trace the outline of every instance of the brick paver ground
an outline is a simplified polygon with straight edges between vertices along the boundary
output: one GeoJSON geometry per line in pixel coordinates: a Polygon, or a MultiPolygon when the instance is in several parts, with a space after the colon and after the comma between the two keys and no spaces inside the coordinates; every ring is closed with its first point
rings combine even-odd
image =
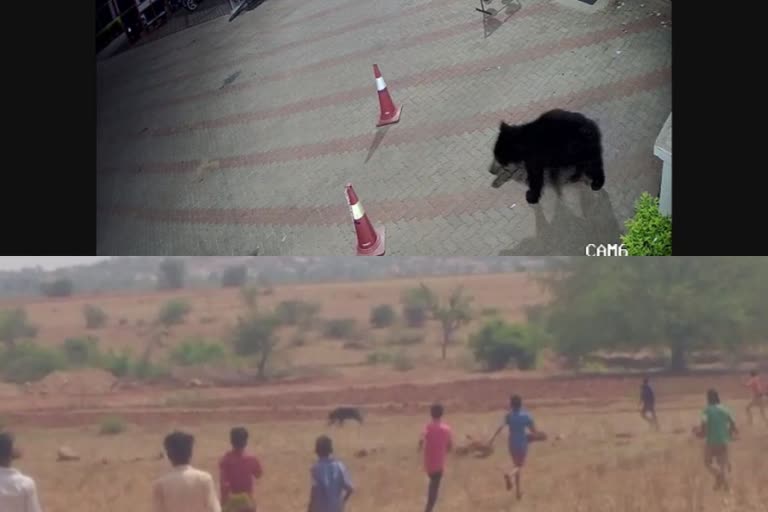
{"type": "Polygon", "coordinates": [[[616,243],[636,199],[644,191],[658,194],[661,164],[652,154],[653,143],[671,109],[671,38],[669,1],[657,0],[611,4],[593,13],[551,0],[492,0],[489,5],[500,12],[485,21],[470,0],[269,0],[231,23],[220,17],[98,64],[98,250],[99,254],[353,255],[356,241],[344,194],[344,184],[352,181],[371,220],[386,227],[388,255],[581,255],[588,243],[616,243]],[[492,190],[488,170],[499,122],[527,122],[550,108],[576,109],[597,120],[603,132],[607,182],[598,194],[583,183],[564,185],[561,196],[547,188],[540,204],[532,208],[524,201],[525,185],[514,181],[492,190]],[[379,109],[371,64],[379,64],[393,98],[403,109],[401,123],[377,130],[379,109]]]}

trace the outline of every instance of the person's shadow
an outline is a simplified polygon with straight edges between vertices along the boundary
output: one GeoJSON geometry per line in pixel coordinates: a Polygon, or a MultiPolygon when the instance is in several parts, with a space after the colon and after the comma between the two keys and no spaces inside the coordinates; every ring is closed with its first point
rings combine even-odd
{"type": "Polygon", "coordinates": [[[574,256],[585,256],[587,244],[619,244],[622,231],[614,213],[608,192],[604,189],[594,193],[585,183],[571,185],[582,187],[578,192],[582,215],[578,216],[567,206],[562,197],[555,198],[555,209],[551,221],[546,219],[541,204],[529,205],[534,210],[536,234],[532,237],[523,240],[514,247],[500,252],[499,256],[549,256],[553,255],[574,256]]]}

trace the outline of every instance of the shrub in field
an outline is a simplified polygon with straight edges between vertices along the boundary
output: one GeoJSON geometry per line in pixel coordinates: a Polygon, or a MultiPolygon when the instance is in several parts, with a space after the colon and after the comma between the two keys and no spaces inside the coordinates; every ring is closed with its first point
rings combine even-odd
{"type": "Polygon", "coordinates": [[[201,365],[218,361],[224,358],[226,354],[221,344],[209,342],[201,338],[194,338],[186,340],[172,349],[169,356],[171,362],[183,366],[190,366],[201,365]]]}
{"type": "Polygon", "coordinates": [[[366,358],[366,362],[373,365],[392,362],[393,356],[389,353],[376,351],[368,354],[366,358]]]}
{"type": "Polygon", "coordinates": [[[404,352],[399,352],[392,358],[392,364],[394,369],[401,372],[408,371],[414,368],[414,364],[413,363],[404,352]]]}
{"type": "Polygon", "coordinates": [[[102,356],[100,352],[97,338],[85,337],[83,338],[70,338],[65,340],[61,349],[68,364],[76,367],[90,366],[99,367],[102,361],[102,356]]]}
{"type": "Polygon", "coordinates": [[[103,419],[100,424],[99,433],[102,435],[116,435],[121,433],[125,431],[126,427],[125,423],[121,417],[115,416],[111,416],[103,419]]]}
{"type": "Polygon", "coordinates": [[[255,357],[259,378],[266,378],[268,367],[278,341],[276,330],[279,325],[278,319],[273,315],[267,315],[254,312],[244,319],[239,318],[233,334],[233,344],[234,352],[240,356],[255,357]]]}
{"type": "Polygon", "coordinates": [[[102,356],[102,360],[101,367],[116,377],[125,377],[132,373],[135,366],[135,364],[129,352],[125,351],[118,353],[110,350],[102,356]]]}
{"type": "Polygon", "coordinates": [[[74,290],[74,285],[70,279],[63,278],[48,282],[42,283],[40,287],[42,294],[48,297],[54,298],[59,297],[66,297],[71,296],[74,290]]]}
{"type": "Polygon", "coordinates": [[[483,364],[486,369],[492,371],[500,370],[506,367],[510,361],[515,360],[519,369],[531,369],[535,366],[537,351],[537,347],[529,329],[524,325],[508,324],[500,320],[495,320],[488,323],[470,338],[470,346],[477,361],[483,364]]]}
{"type": "Polygon", "coordinates": [[[95,329],[103,327],[106,324],[108,317],[104,310],[95,305],[88,304],[83,307],[83,312],[87,328],[91,329],[95,329]]]}
{"type": "Polygon", "coordinates": [[[357,334],[357,324],[355,319],[347,318],[342,319],[331,319],[326,321],[323,330],[323,335],[329,338],[338,339],[350,339],[357,334]]]}
{"type": "Polygon", "coordinates": [[[406,290],[401,297],[401,302],[403,309],[403,316],[408,326],[414,328],[422,327],[427,320],[434,301],[434,296],[428,288],[422,285],[422,286],[406,290]]]}
{"type": "Polygon", "coordinates": [[[245,285],[247,281],[247,267],[243,265],[237,265],[225,269],[221,279],[221,283],[223,287],[236,287],[245,285]]]}
{"type": "Polygon", "coordinates": [[[248,286],[243,286],[240,291],[241,298],[246,306],[250,309],[256,309],[258,300],[259,290],[258,286],[252,285],[248,286]]]}
{"type": "Polygon", "coordinates": [[[161,379],[170,376],[170,370],[165,366],[142,359],[132,365],[132,374],[135,378],[143,380],[161,379]]]}
{"type": "Polygon", "coordinates": [[[0,311],[0,340],[9,348],[14,346],[17,341],[35,337],[37,333],[37,328],[28,322],[26,312],[22,307],[11,310],[0,311]]]}
{"type": "Polygon", "coordinates": [[[388,340],[387,343],[391,345],[415,345],[423,342],[425,338],[423,331],[419,330],[407,330],[405,331],[398,331],[393,333],[388,340]]]}
{"type": "Polygon", "coordinates": [[[183,260],[173,259],[165,259],[160,265],[158,271],[157,288],[163,290],[171,290],[180,289],[184,287],[186,268],[183,260]]]}
{"type": "Polygon", "coordinates": [[[279,303],[275,310],[275,314],[279,322],[283,325],[287,325],[294,326],[299,325],[306,328],[310,326],[315,318],[320,309],[319,305],[299,300],[287,300],[279,303]]]}
{"type": "Polygon", "coordinates": [[[188,302],[182,299],[172,299],[163,305],[158,315],[158,322],[162,325],[166,327],[183,323],[191,308],[188,302]]]}
{"type": "Polygon", "coordinates": [[[371,310],[370,321],[371,325],[376,328],[382,328],[390,326],[395,322],[395,311],[393,307],[387,304],[382,304],[377,306],[376,306],[371,310]]]}
{"type": "Polygon", "coordinates": [[[5,381],[20,383],[38,380],[57,370],[67,368],[67,362],[61,351],[41,346],[31,342],[24,342],[4,350],[0,355],[0,373],[5,381]]]}
{"type": "Polygon", "coordinates": [[[659,199],[644,192],[637,201],[635,205],[635,216],[626,221],[627,233],[621,236],[621,240],[630,256],[667,256],[672,255],[672,222],[670,217],[662,215],[659,209],[659,199]]]}
{"type": "Polygon", "coordinates": [[[495,308],[483,308],[481,311],[481,315],[484,316],[496,316],[499,314],[499,310],[495,308]]]}

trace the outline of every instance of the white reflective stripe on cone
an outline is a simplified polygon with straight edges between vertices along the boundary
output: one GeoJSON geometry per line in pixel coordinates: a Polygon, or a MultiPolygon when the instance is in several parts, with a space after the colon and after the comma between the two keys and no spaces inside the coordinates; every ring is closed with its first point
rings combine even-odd
{"type": "Polygon", "coordinates": [[[386,89],[386,85],[384,80],[383,77],[378,77],[380,78],[376,78],[376,83],[377,89],[378,91],[382,91],[386,89]]]}
{"type": "Polygon", "coordinates": [[[363,208],[361,203],[357,202],[359,203],[352,205],[350,205],[350,208],[353,220],[360,220],[365,214],[365,212],[363,208]]]}

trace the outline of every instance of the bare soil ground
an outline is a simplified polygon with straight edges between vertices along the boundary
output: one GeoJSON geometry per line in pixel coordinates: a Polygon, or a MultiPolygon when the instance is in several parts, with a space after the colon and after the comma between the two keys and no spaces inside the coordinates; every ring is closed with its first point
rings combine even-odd
{"type": "MultiPolygon", "coordinates": [[[[261,458],[266,474],[256,488],[260,510],[286,512],[305,509],[314,438],[325,432],[333,437],[337,455],[348,464],[357,490],[348,507],[349,512],[398,512],[422,508],[426,484],[415,442],[427,418],[426,407],[410,401],[435,397],[447,400],[447,418],[460,444],[466,436],[486,440],[501,420],[507,394],[519,388],[488,383],[488,388],[473,385],[472,391],[453,397],[464,386],[450,385],[436,389],[417,386],[404,395],[402,387],[368,392],[365,400],[391,400],[391,407],[370,407],[363,426],[326,427],[323,416],[327,408],[298,413],[299,408],[241,412],[238,406],[119,413],[129,421],[127,431],[116,436],[98,436],[97,415],[86,416],[66,427],[50,428],[46,424],[63,424],[51,416],[16,426],[25,456],[17,465],[37,479],[46,512],[94,511],[129,512],[150,509],[150,481],[168,470],[168,462],[158,458],[163,435],[174,428],[185,428],[196,434],[195,465],[217,475],[217,461],[227,448],[227,431],[235,424],[245,424],[252,433],[251,449],[261,458]],[[81,454],[80,462],[55,463],[56,450],[66,444],[81,454]],[[481,402],[482,408],[466,400],[470,394],[481,402]]],[[[734,410],[744,434],[732,444],[732,491],[716,494],[702,462],[702,442],[690,436],[690,428],[698,421],[703,395],[676,391],[705,384],[693,379],[665,383],[659,410],[662,432],[656,434],[639,417],[635,401],[625,397],[634,383],[584,381],[566,387],[545,380],[522,391],[551,390],[552,396],[532,395],[529,407],[540,428],[549,433],[549,441],[533,444],[524,474],[524,501],[518,502],[504,489],[501,472],[508,464],[503,437],[497,441],[494,453],[485,459],[455,454],[450,456],[438,506],[443,512],[524,510],[528,511],[669,512],[756,512],[765,510],[768,496],[768,427],[743,425],[743,400],[726,393],[726,404],[734,410]],[[600,389],[587,399],[575,396],[592,388],[600,389]]],[[[317,394],[307,393],[301,405],[315,407],[317,394]]],[[[257,406],[268,405],[256,399],[257,406]]]]}

